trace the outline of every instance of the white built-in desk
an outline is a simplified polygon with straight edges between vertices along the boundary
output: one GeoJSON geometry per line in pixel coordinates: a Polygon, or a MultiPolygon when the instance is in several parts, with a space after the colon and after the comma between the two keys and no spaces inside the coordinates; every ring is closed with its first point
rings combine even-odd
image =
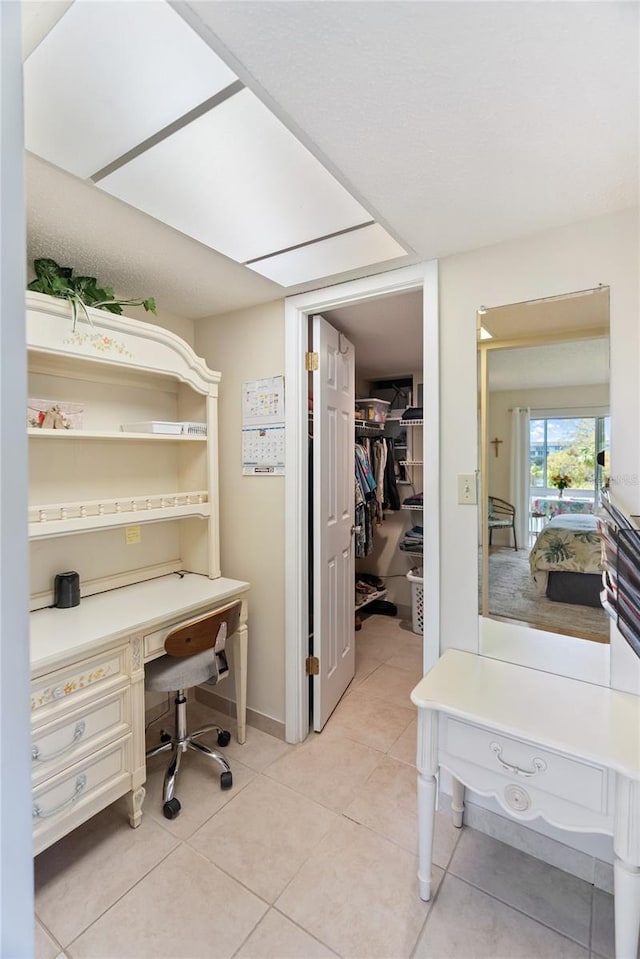
{"type": "Polygon", "coordinates": [[[47,608],[30,613],[30,625],[34,848],[37,853],[119,797],[128,794],[130,823],[135,827],[141,822],[145,777],[145,750],[144,663],[163,654],[165,635],[175,624],[238,598],[242,600],[241,624],[231,640],[236,697],[238,740],[242,744],[246,738],[247,610],[248,583],[221,577],[211,579],[200,574],[168,575],[83,598],[79,606],[67,609],[47,608]]]}
{"type": "Polygon", "coordinates": [[[560,829],[613,835],[614,850],[615,934],[617,959],[636,959],[640,926],[640,697],[456,650],[448,650],[414,689],[410,697],[418,709],[417,766],[418,770],[419,892],[424,901],[431,897],[431,859],[438,770],[443,767],[454,777],[452,805],[455,825],[462,826],[464,787],[496,799],[507,814],[524,822],[540,817],[560,829]]]}

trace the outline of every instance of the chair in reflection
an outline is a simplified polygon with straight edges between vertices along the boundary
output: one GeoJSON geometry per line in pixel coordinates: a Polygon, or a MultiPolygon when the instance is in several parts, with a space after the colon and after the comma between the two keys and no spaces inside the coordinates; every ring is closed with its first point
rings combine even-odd
{"type": "Polygon", "coordinates": [[[489,545],[492,546],[492,534],[494,529],[511,529],[513,533],[514,550],[518,551],[515,524],[515,517],[516,513],[515,506],[500,498],[489,495],[488,500],[489,504],[488,511],[489,545]]]}

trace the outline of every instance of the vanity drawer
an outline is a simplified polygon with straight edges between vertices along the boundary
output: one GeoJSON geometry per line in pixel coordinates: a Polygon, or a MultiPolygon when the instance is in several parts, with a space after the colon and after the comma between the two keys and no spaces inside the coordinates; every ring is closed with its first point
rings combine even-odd
{"type": "Polygon", "coordinates": [[[130,688],[128,686],[80,709],[65,712],[63,717],[34,729],[32,737],[32,780],[34,785],[62,770],[110,742],[120,738],[131,730],[130,688]]]}
{"type": "Polygon", "coordinates": [[[483,768],[512,783],[521,784],[528,789],[537,790],[598,813],[607,813],[608,775],[604,767],[556,753],[521,740],[450,717],[443,717],[441,725],[441,748],[450,756],[483,768]]]}
{"type": "Polygon", "coordinates": [[[33,790],[32,812],[34,845],[36,853],[82,822],[127,791],[131,785],[131,736],[128,735],[56,776],[48,779],[33,790]]]}
{"type": "Polygon", "coordinates": [[[129,648],[127,644],[76,662],[32,681],[31,688],[31,704],[32,720],[46,721],[49,709],[53,717],[59,714],[61,710],[78,706],[81,700],[93,699],[107,692],[109,688],[124,684],[129,679],[128,656],[129,648]]]}

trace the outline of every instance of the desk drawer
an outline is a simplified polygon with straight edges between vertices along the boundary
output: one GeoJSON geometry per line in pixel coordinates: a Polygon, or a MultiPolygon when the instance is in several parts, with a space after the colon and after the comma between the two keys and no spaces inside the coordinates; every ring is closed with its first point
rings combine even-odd
{"type": "Polygon", "coordinates": [[[608,778],[606,769],[594,764],[568,757],[512,737],[449,717],[443,717],[441,731],[442,740],[441,747],[446,753],[494,773],[508,782],[520,784],[532,791],[537,790],[599,813],[607,813],[608,778]]]}
{"type": "Polygon", "coordinates": [[[128,686],[110,695],[71,712],[64,710],[64,717],[35,729],[32,736],[32,780],[34,785],[62,770],[90,753],[130,732],[131,725],[130,688],[128,686]]]}
{"type": "Polygon", "coordinates": [[[94,698],[106,692],[108,688],[126,680],[129,674],[128,663],[128,645],[124,645],[98,655],[81,660],[33,681],[31,685],[31,703],[32,719],[40,718],[40,710],[44,721],[47,708],[54,710],[53,715],[59,714],[61,708],[72,708],[78,705],[81,699],[94,698]]]}
{"type": "Polygon", "coordinates": [[[132,737],[128,736],[74,765],[62,773],[49,779],[34,789],[32,813],[34,839],[37,850],[44,848],[45,834],[52,833],[56,836],[64,835],[67,831],[102,808],[115,797],[114,792],[122,795],[130,786],[131,775],[130,742],[132,737]]]}
{"type": "Polygon", "coordinates": [[[144,650],[144,657],[145,661],[158,656],[164,653],[164,642],[167,636],[175,626],[179,624],[182,620],[177,620],[175,624],[167,625],[151,633],[146,634],[143,638],[144,650]]]}

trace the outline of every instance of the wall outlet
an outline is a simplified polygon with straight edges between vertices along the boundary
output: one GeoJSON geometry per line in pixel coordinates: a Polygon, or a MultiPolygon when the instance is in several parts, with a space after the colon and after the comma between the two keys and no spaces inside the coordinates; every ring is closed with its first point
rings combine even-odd
{"type": "Polygon", "coordinates": [[[135,526],[131,526],[125,527],[125,541],[126,545],[133,545],[141,543],[141,527],[137,525],[135,526]]]}
{"type": "Polygon", "coordinates": [[[458,500],[458,504],[463,505],[473,505],[477,504],[476,482],[476,473],[469,474],[458,474],[457,480],[458,500]]]}

